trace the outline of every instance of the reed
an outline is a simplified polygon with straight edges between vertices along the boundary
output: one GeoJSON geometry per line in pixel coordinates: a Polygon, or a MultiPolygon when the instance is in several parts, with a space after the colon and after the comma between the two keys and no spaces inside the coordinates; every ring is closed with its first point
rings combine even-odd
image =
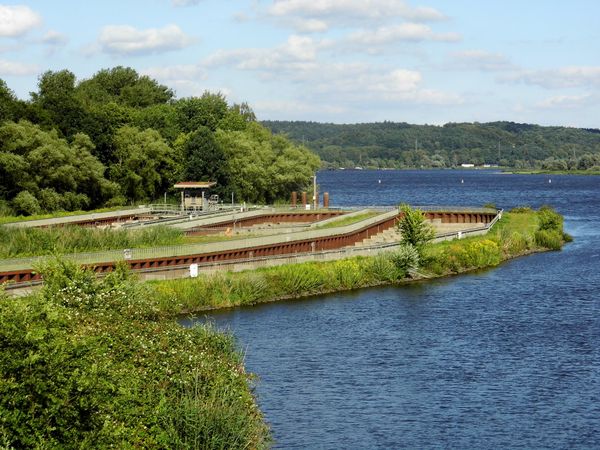
{"type": "Polygon", "coordinates": [[[4,259],[11,258],[60,254],[129,248],[139,248],[181,244],[185,242],[183,232],[176,229],[164,226],[149,227],[138,230],[117,229],[100,229],[74,226],[43,228],[17,228],[0,226],[0,258],[4,259]]]}

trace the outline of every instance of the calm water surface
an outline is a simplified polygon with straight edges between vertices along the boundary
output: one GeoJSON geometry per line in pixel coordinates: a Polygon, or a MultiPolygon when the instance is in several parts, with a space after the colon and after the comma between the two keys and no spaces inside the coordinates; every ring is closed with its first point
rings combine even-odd
{"type": "Polygon", "coordinates": [[[271,427],[278,448],[600,448],[600,177],[506,175],[487,171],[340,171],[320,173],[318,179],[322,192],[329,191],[333,205],[392,205],[402,202],[424,205],[480,205],[491,202],[502,208],[525,205],[553,204],[566,218],[566,229],[577,239],[561,252],[534,255],[513,261],[493,270],[410,286],[378,288],[218,312],[208,317],[221,328],[233,330],[245,352],[247,369],[261,378],[256,390],[259,403],[271,427]]]}

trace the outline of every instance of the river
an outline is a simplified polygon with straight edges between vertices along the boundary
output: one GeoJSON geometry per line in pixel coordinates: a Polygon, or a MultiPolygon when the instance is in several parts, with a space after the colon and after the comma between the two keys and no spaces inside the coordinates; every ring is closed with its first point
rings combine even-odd
{"type": "Polygon", "coordinates": [[[490,171],[323,171],[317,176],[321,191],[330,193],[332,206],[394,204],[480,206],[489,202],[506,209],[523,205],[552,205],[565,216],[565,228],[576,240],[562,251],[533,255],[508,262],[496,269],[408,286],[376,288],[216,312],[196,320],[213,320],[219,328],[232,330],[244,351],[246,368],[259,376],[256,392],[260,406],[272,428],[276,448],[346,448],[600,448],[600,176],[511,175],[490,171]]]}

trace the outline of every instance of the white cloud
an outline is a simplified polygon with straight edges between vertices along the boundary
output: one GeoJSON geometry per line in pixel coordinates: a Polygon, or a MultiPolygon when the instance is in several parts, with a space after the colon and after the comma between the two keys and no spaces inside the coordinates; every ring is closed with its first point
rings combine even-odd
{"type": "Polygon", "coordinates": [[[536,106],[542,109],[577,109],[589,105],[595,101],[594,96],[590,94],[584,94],[582,95],[561,95],[550,97],[538,103],[536,106]]]}
{"type": "Polygon", "coordinates": [[[283,26],[290,27],[299,32],[323,32],[335,27],[353,27],[358,25],[363,26],[367,23],[374,25],[399,19],[416,22],[445,20],[446,16],[434,8],[424,7],[413,7],[403,0],[275,0],[270,6],[263,8],[257,7],[257,15],[274,20],[283,26]]]}
{"type": "Polygon", "coordinates": [[[292,21],[292,25],[297,31],[305,33],[311,33],[324,32],[328,30],[328,25],[325,21],[317,19],[298,19],[292,21]]]}
{"type": "Polygon", "coordinates": [[[191,44],[193,40],[185,34],[177,25],[168,25],[162,28],[154,28],[142,30],[137,29],[131,26],[122,26],[110,25],[104,27],[101,32],[99,39],[100,48],[105,52],[110,54],[135,55],[154,53],[162,53],[183,48],[191,44]]]}
{"type": "Polygon", "coordinates": [[[196,80],[201,79],[206,79],[206,71],[198,65],[176,65],[174,66],[169,66],[153,67],[142,70],[141,73],[160,80],[188,80],[192,79],[196,80]]]}
{"type": "Polygon", "coordinates": [[[400,42],[442,41],[443,42],[455,42],[460,40],[461,36],[457,33],[435,33],[428,25],[413,23],[404,23],[396,25],[380,27],[374,30],[362,30],[351,34],[346,40],[350,43],[369,46],[376,45],[385,45],[400,42]]]}
{"type": "Polygon", "coordinates": [[[172,4],[177,7],[181,6],[185,7],[186,6],[193,6],[198,4],[203,0],[172,0],[172,4]]]}
{"type": "Polygon", "coordinates": [[[502,78],[502,81],[517,82],[521,82],[528,85],[536,85],[547,89],[564,88],[589,87],[600,87],[600,66],[573,66],[554,69],[521,71],[521,72],[502,78]]]}
{"type": "Polygon", "coordinates": [[[5,60],[0,59],[0,75],[5,76],[26,76],[33,75],[40,72],[40,70],[38,66],[34,64],[28,64],[24,63],[5,60]]]}
{"type": "Polygon", "coordinates": [[[208,57],[203,63],[207,66],[222,66],[231,65],[238,69],[247,70],[289,72],[293,72],[315,68],[318,50],[326,44],[322,41],[316,41],[309,37],[303,36],[291,35],[285,43],[277,47],[270,49],[258,49],[258,48],[227,50],[221,50],[208,57]]]}
{"type": "Polygon", "coordinates": [[[452,54],[452,58],[449,64],[449,67],[461,70],[476,70],[490,72],[514,70],[516,67],[508,58],[500,53],[494,53],[481,50],[464,50],[466,51],[456,52],[452,54]]]}
{"type": "Polygon", "coordinates": [[[68,41],[67,36],[63,34],[53,30],[49,30],[42,39],[42,43],[53,46],[58,46],[65,45],[68,41]]]}
{"type": "Polygon", "coordinates": [[[343,101],[356,104],[377,102],[385,104],[396,103],[442,105],[453,105],[462,103],[463,99],[459,95],[421,87],[422,83],[422,75],[418,71],[403,69],[397,69],[389,71],[377,71],[370,68],[365,69],[358,67],[355,73],[349,70],[333,82],[326,82],[320,83],[315,80],[315,90],[322,96],[339,99],[343,101]]]}
{"type": "Polygon", "coordinates": [[[283,100],[260,100],[252,102],[252,106],[261,120],[288,118],[301,120],[307,117],[313,117],[317,115],[325,115],[334,117],[345,113],[349,110],[343,106],[311,102],[306,102],[296,99],[287,99],[283,100]]]}
{"type": "Polygon", "coordinates": [[[20,5],[0,5],[0,37],[17,37],[22,35],[41,24],[42,20],[39,14],[30,9],[28,6],[20,5]]]}
{"type": "Polygon", "coordinates": [[[309,18],[325,18],[339,20],[346,18],[357,19],[383,19],[391,17],[400,17],[408,20],[423,21],[440,20],[446,18],[442,13],[432,8],[422,7],[412,7],[402,0],[276,0],[267,10],[268,14],[275,17],[282,17],[291,16],[309,18]]]}

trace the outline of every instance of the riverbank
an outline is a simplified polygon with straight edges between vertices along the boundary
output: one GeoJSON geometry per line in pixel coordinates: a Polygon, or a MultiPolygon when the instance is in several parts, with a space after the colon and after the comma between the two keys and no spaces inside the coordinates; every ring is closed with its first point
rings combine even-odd
{"type": "Polygon", "coordinates": [[[522,208],[504,215],[488,235],[430,245],[426,250],[417,269],[414,249],[409,248],[372,257],[360,257],[328,262],[314,262],[242,272],[219,274],[210,277],[163,282],[141,283],[122,265],[104,278],[97,278],[92,271],[65,260],[55,260],[38,269],[43,273],[44,285],[40,292],[26,298],[8,298],[0,293],[0,340],[5,343],[0,352],[0,377],[10,381],[0,391],[0,438],[10,447],[34,447],[42,444],[59,447],[111,446],[124,447],[186,448],[208,443],[210,448],[261,448],[269,445],[270,435],[253,394],[253,377],[245,371],[241,354],[231,336],[217,331],[208,324],[184,329],[173,318],[209,309],[224,308],[386,284],[402,284],[426,278],[442,277],[493,266],[520,255],[560,248],[567,238],[562,231],[562,217],[547,208],[536,212],[522,208]]]}
{"type": "Polygon", "coordinates": [[[223,273],[201,278],[150,282],[150,286],[162,312],[169,315],[193,314],[208,310],[254,304],[388,284],[402,284],[430,278],[442,277],[495,266],[504,261],[532,253],[559,249],[568,238],[562,231],[562,218],[557,214],[546,209],[535,212],[527,208],[520,208],[506,214],[487,235],[433,244],[426,248],[419,267],[415,270],[406,263],[406,256],[397,251],[370,257],[357,257],[334,261],[301,263],[233,273],[223,273]],[[550,225],[546,224],[549,215],[553,216],[550,225]]]}

